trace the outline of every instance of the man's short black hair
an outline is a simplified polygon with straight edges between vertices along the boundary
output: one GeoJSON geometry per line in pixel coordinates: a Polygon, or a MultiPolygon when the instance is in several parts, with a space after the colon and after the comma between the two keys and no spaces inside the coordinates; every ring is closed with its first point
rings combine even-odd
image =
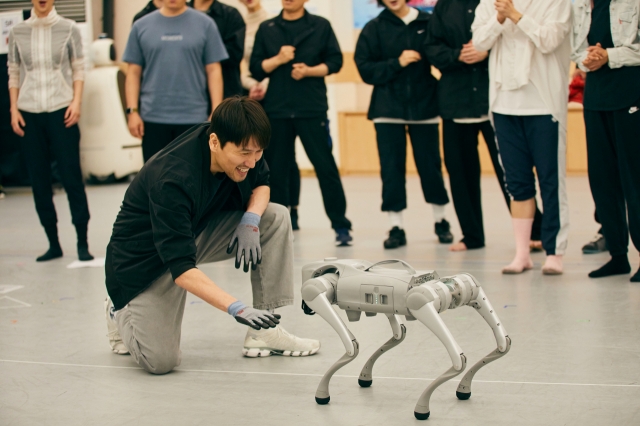
{"type": "Polygon", "coordinates": [[[211,123],[208,134],[215,133],[220,143],[222,149],[227,142],[231,142],[240,147],[245,147],[253,137],[258,147],[264,150],[268,147],[271,135],[271,128],[269,120],[263,108],[257,101],[244,97],[235,96],[224,100],[214,111],[212,116],[211,123]]]}

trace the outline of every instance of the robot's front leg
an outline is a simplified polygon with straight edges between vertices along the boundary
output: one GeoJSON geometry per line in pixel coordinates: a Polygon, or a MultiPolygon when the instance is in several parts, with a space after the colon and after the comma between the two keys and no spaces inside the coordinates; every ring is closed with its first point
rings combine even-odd
{"type": "Polygon", "coordinates": [[[348,329],[332,306],[330,300],[333,301],[335,292],[335,287],[338,277],[334,274],[327,274],[322,276],[310,279],[303,284],[302,289],[302,297],[307,306],[313,310],[332,326],[341,339],[345,347],[346,353],[325,373],[317,389],[315,398],[317,403],[322,405],[326,404],[330,401],[329,384],[331,378],[335,372],[356,358],[359,350],[358,343],[352,333],[348,329]]]}
{"type": "Polygon", "coordinates": [[[497,348],[473,366],[465,375],[461,381],[456,392],[456,396],[462,400],[466,400],[470,398],[471,394],[471,383],[478,370],[488,364],[506,355],[510,349],[511,345],[511,340],[507,334],[492,306],[482,288],[478,286],[479,291],[477,298],[468,304],[472,307],[482,316],[492,329],[497,342],[497,348]]]}
{"type": "Polygon", "coordinates": [[[451,368],[436,379],[427,387],[420,397],[416,405],[414,412],[415,417],[419,420],[424,420],[428,419],[430,414],[429,401],[432,394],[438,386],[455,377],[463,372],[466,366],[466,358],[461,349],[440,317],[438,311],[434,305],[434,302],[440,303],[438,296],[429,289],[421,286],[414,288],[407,293],[407,306],[412,316],[427,326],[439,339],[443,343],[449,354],[453,364],[451,368]]]}
{"type": "Polygon", "coordinates": [[[401,343],[406,338],[406,328],[397,315],[387,314],[393,333],[393,337],[384,344],[372,355],[364,366],[359,377],[358,382],[361,387],[367,387],[371,386],[373,377],[372,376],[372,371],[374,364],[380,356],[401,343]]]}

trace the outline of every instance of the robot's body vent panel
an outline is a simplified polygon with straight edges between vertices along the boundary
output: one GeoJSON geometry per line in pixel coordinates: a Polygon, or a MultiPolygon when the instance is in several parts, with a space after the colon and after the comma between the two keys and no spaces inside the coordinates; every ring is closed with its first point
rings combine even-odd
{"type": "Polygon", "coordinates": [[[362,310],[368,312],[393,312],[393,294],[394,286],[385,286],[364,284],[360,286],[360,300],[362,310]]]}

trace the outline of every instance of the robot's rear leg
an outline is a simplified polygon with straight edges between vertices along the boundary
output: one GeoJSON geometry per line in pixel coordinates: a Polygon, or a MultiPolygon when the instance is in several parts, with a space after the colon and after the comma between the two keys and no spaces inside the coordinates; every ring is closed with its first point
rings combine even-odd
{"type": "Polygon", "coordinates": [[[471,395],[471,384],[474,377],[478,370],[488,364],[504,356],[509,352],[511,345],[511,341],[506,332],[492,306],[482,288],[479,288],[479,293],[476,299],[469,303],[469,306],[474,308],[485,320],[492,329],[497,343],[497,348],[473,366],[465,375],[457,388],[456,395],[458,399],[465,400],[469,399],[471,395]]]}
{"type": "Polygon", "coordinates": [[[393,331],[393,337],[380,347],[369,359],[364,366],[359,376],[358,383],[361,387],[370,387],[373,379],[372,374],[373,367],[378,358],[388,351],[401,343],[406,338],[406,328],[397,315],[387,314],[387,317],[393,331]]]}
{"type": "Polygon", "coordinates": [[[496,360],[504,356],[509,350],[511,346],[511,341],[509,337],[506,337],[507,343],[507,347],[504,352],[500,352],[499,349],[496,349],[479,361],[469,369],[462,379],[457,389],[456,394],[457,398],[461,400],[468,400],[471,395],[471,384],[474,377],[479,369],[496,360]]]}

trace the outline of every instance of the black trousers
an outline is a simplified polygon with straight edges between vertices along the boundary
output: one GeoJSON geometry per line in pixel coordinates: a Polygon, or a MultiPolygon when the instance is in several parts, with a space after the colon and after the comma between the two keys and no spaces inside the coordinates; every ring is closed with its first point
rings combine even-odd
{"type": "Polygon", "coordinates": [[[420,179],[424,197],[427,203],[442,205],[448,204],[449,200],[443,181],[441,161],[439,146],[438,124],[415,124],[407,125],[403,124],[375,123],[381,168],[382,188],[382,211],[388,211],[399,212],[407,208],[406,186],[406,138],[407,126],[413,149],[415,163],[420,179]]]}
{"type": "Polygon", "coordinates": [[[33,194],[36,208],[41,224],[46,228],[56,227],[57,217],[53,199],[51,163],[54,159],[57,163],[59,175],[67,196],[74,225],[86,225],[90,218],[87,199],[81,171],[79,150],[80,134],[77,124],[66,129],[64,122],[65,108],[49,113],[32,113],[20,111],[25,121],[23,149],[32,184],[33,194]]]}
{"type": "Polygon", "coordinates": [[[470,249],[479,248],[485,246],[485,240],[481,199],[481,169],[478,151],[478,134],[482,133],[487,145],[491,158],[506,204],[510,206],[510,198],[506,190],[503,170],[501,165],[492,125],[488,120],[484,122],[467,124],[457,123],[452,120],[443,120],[443,131],[444,161],[449,174],[451,193],[455,210],[460,224],[463,235],[462,242],[470,249]]]}
{"type": "Polygon", "coordinates": [[[183,133],[195,125],[196,124],[165,124],[149,122],[144,121],[144,134],[142,140],[143,159],[145,163],[152,157],[183,133]]]}
{"type": "Polygon", "coordinates": [[[640,112],[626,109],[611,111],[602,111],[584,110],[588,155],[588,170],[589,180],[598,218],[611,255],[623,255],[628,252],[629,232],[636,249],[640,249],[640,143],[638,139],[640,134],[640,112]]]}
{"type": "Polygon", "coordinates": [[[301,182],[301,178],[299,168],[295,159],[295,153],[294,156],[294,160],[289,170],[290,170],[289,184],[290,202],[292,207],[296,207],[299,206],[300,200],[301,182]]]}
{"type": "MultiPolygon", "coordinates": [[[[483,247],[485,243],[481,197],[481,169],[478,151],[478,136],[481,132],[485,140],[499,185],[508,208],[510,210],[511,199],[506,189],[505,179],[494,131],[490,121],[479,123],[457,123],[452,120],[443,120],[443,133],[444,159],[449,175],[451,193],[455,210],[458,218],[463,235],[462,241],[470,249],[483,247]]],[[[541,230],[542,214],[536,205],[536,209],[531,240],[540,240],[541,230]]]]}
{"type": "Polygon", "coordinates": [[[270,145],[265,151],[265,157],[270,169],[271,201],[286,206],[292,206],[290,182],[291,168],[294,161],[296,136],[299,136],[306,153],[314,168],[319,181],[326,213],[330,220],[333,229],[347,228],[351,230],[351,223],[346,217],[346,199],[337,166],[328,143],[328,122],[326,116],[320,116],[311,118],[276,118],[270,117],[272,132],[270,145]]]}

